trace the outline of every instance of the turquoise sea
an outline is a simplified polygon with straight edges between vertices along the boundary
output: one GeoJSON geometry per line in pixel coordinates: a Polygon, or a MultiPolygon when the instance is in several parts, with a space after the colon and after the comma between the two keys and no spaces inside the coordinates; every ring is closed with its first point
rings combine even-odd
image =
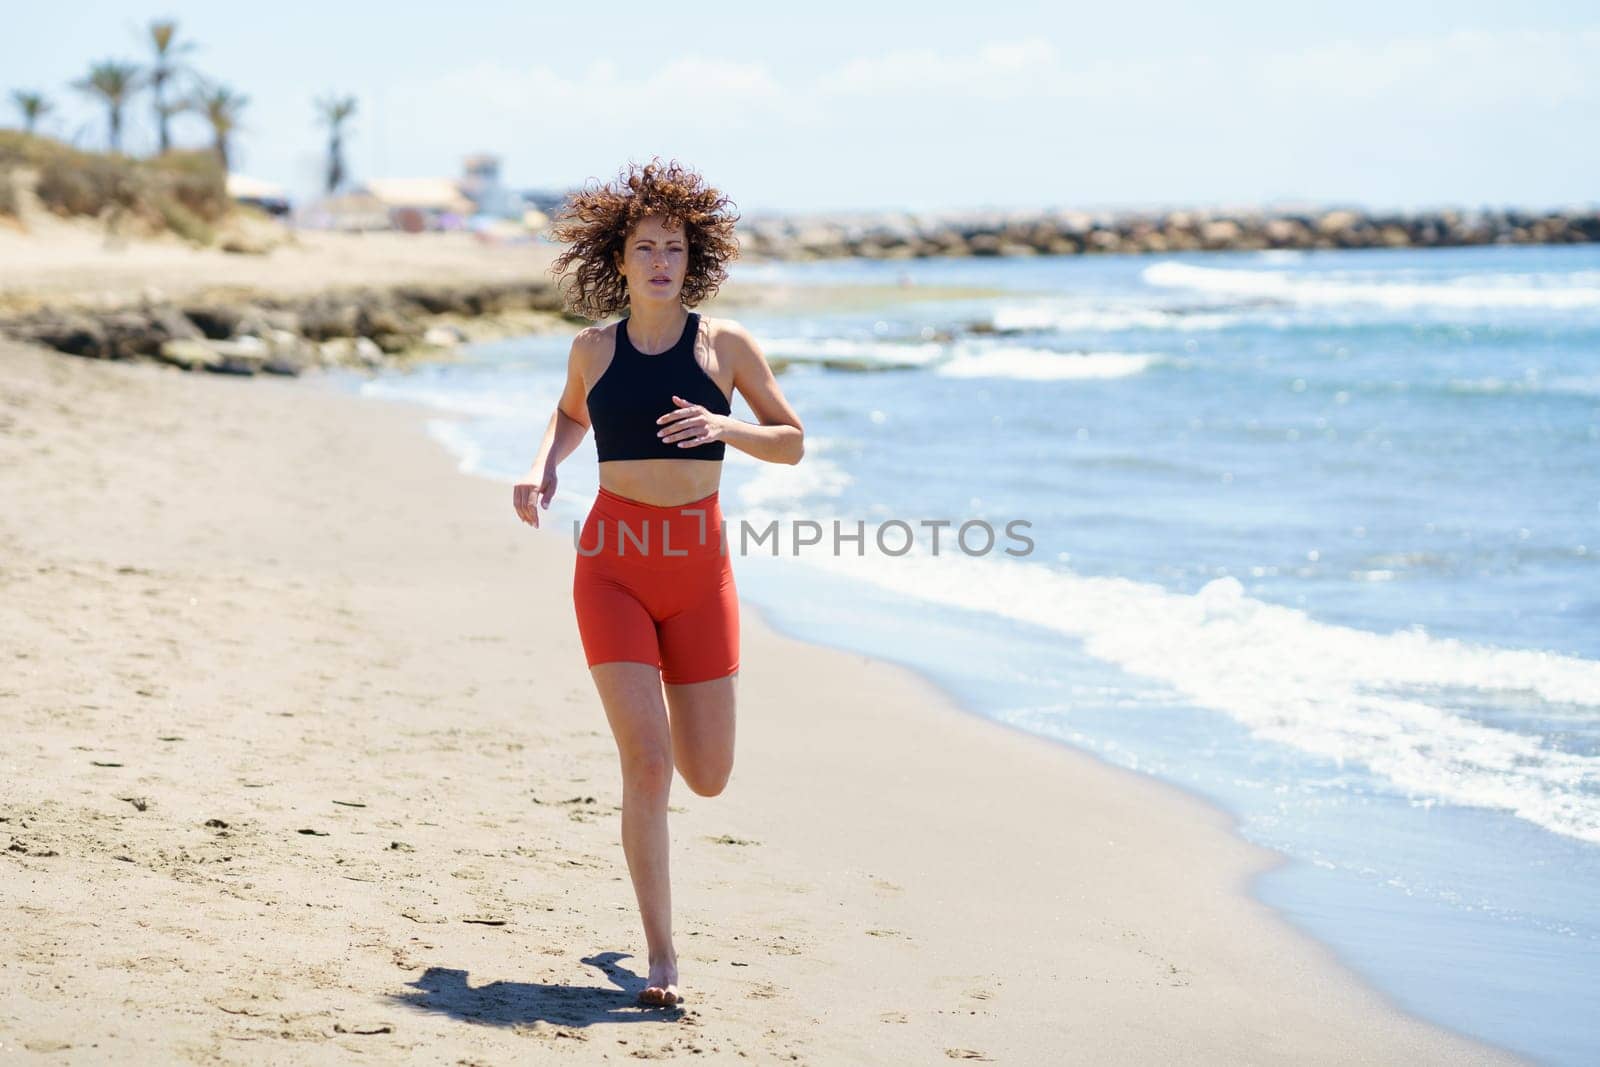
{"type": "MultiPolygon", "coordinates": [[[[840,262],[737,266],[734,280],[883,287],[883,300],[846,311],[737,315],[761,342],[807,429],[808,455],[797,467],[761,464],[729,448],[721,495],[729,523],[780,524],[782,555],[766,545],[734,560],[742,597],[788,633],[911,665],[972,710],[1178,784],[1233,813],[1240,834],[1287,857],[1251,889],[1407,1010],[1553,1065],[1600,1062],[1594,991],[1600,988],[1600,247],[1493,247],[1464,249],[840,262]],[[872,532],[897,518],[917,532],[904,555],[879,551],[872,532]],[[954,533],[969,520],[986,521],[999,537],[989,552],[963,551],[954,533]],[[865,551],[831,552],[831,520],[867,529],[865,551]],[[997,295],[929,301],[924,286],[980,287],[997,295]],[[823,543],[790,551],[804,519],[819,523],[823,543]],[[1030,551],[1010,555],[1009,521],[1024,520],[1030,551]],[[925,522],[945,520],[937,553],[925,522]]],[[[555,335],[474,346],[463,360],[346,384],[371,395],[419,400],[439,409],[430,429],[473,473],[507,482],[525,471],[560,389],[569,338],[555,335]]],[[[568,537],[596,486],[592,438],[564,466],[551,530],[568,537]]]]}

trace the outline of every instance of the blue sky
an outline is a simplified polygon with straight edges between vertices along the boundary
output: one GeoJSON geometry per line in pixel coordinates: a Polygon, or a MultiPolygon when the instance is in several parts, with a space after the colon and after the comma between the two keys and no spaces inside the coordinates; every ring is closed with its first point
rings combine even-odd
{"type": "MultiPolygon", "coordinates": [[[[171,16],[197,45],[191,64],[250,96],[235,169],[306,193],[315,187],[324,136],[314,123],[313,98],[334,89],[360,98],[348,153],[354,177],[456,175],[463,154],[494,151],[515,186],[559,188],[615,173],[625,160],[674,155],[701,170],[749,214],[763,211],[1335,202],[1387,207],[1592,204],[1600,200],[1600,7],[1577,3],[1369,3],[1136,3],[1078,5],[994,2],[904,16],[905,7],[819,0],[768,12],[746,2],[687,5],[431,3],[169,3],[161,7],[74,0],[13,13],[0,48],[1,122],[17,122],[10,89],[43,89],[59,103],[50,130],[89,145],[104,143],[104,118],[68,85],[99,57],[143,58],[142,23],[171,16]]],[[[149,148],[155,134],[143,103],[130,114],[129,148],[149,148]]],[[[203,127],[185,118],[177,129],[184,142],[203,141],[203,127]]]]}

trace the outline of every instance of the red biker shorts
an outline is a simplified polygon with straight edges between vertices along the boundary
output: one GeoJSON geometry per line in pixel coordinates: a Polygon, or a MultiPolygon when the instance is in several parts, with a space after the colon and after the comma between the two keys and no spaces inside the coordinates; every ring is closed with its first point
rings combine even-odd
{"type": "Polygon", "coordinates": [[[642,662],[659,668],[665,684],[685,684],[722,678],[739,669],[739,603],[729,554],[724,551],[723,519],[717,493],[681,505],[657,506],[615,494],[601,487],[583,526],[577,547],[573,591],[578,626],[588,665],[618,661],[642,662]]]}

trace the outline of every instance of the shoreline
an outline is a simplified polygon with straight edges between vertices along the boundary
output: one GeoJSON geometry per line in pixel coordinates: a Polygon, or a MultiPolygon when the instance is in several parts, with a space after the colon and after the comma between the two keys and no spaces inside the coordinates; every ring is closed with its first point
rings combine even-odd
{"type": "MultiPolygon", "coordinates": [[[[1514,1058],[1522,1053],[1408,1007],[1380,985],[1379,978],[1363,973],[1356,961],[1347,957],[1339,945],[1323,938],[1266,898],[1258,883],[1289,868],[1306,868],[1304,861],[1272,847],[1251,841],[1241,832],[1241,816],[1198,787],[1148,772],[1135,770],[1106,759],[1091,748],[1060,738],[1038,733],[975,709],[916,662],[808,636],[800,629],[774,622],[772,610],[749,599],[747,593],[740,601],[744,620],[756,619],[759,626],[782,641],[798,643],[881,664],[904,673],[934,694],[931,705],[944,705],[986,728],[996,728],[1027,745],[1035,745],[1065,753],[1072,759],[1086,759],[1121,776],[1136,789],[1151,785],[1168,792],[1178,805],[1191,804],[1205,810],[1218,829],[1256,855],[1250,868],[1240,870],[1229,890],[1264,908],[1270,922],[1285,926],[1321,951],[1325,965],[1340,971],[1379,999],[1385,1009],[1514,1058]]],[[[438,409],[421,402],[377,395],[362,398],[415,407],[426,421],[465,421],[471,417],[438,409]]],[[[466,460],[459,460],[459,472],[463,477],[499,484],[497,478],[474,471],[466,460]]],[[[443,439],[431,438],[455,459],[443,439]]],[[[1513,1062],[1537,1062],[1524,1058],[1513,1062]]]]}
{"type": "Polygon", "coordinates": [[[1168,791],[1176,805],[1194,805],[1208,812],[1215,827],[1257,855],[1251,868],[1239,870],[1228,889],[1266,910],[1270,921],[1286,926],[1320,950],[1327,965],[1339,970],[1376,997],[1388,1011],[1430,1025],[1461,1039],[1477,1042],[1513,1058],[1521,1054],[1410,1010],[1346,960],[1337,946],[1323,940],[1265,900],[1257,885],[1262,879],[1303,862],[1277,849],[1252,842],[1240,832],[1240,818],[1217,800],[1182,782],[1123,767],[1099,756],[1093,750],[1060,738],[1034,733],[1021,726],[988,716],[964,704],[956,695],[914,664],[817,642],[773,622],[769,610],[741,600],[741,611],[759,617],[761,625],[781,638],[879,661],[912,675],[960,713],[976,721],[1015,736],[1027,744],[1037,744],[1069,754],[1073,759],[1084,758],[1121,774],[1137,788],[1149,783],[1168,791]]]}
{"type": "Polygon", "coordinates": [[[466,476],[424,428],[428,408],[276,379],[248,383],[137,364],[95,363],[0,343],[7,384],[0,412],[0,484],[29,506],[0,520],[7,602],[0,628],[26,668],[6,684],[15,740],[5,789],[12,906],[1,936],[10,1016],[0,1040],[33,1052],[142,1052],[199,1062],[335,1061],[356,1050],[419,1063],[450,1055],[566,1054],[796,1058],[801,1062],[1026,1058],[1065,1040],[1083,1061],[1297,1059],[1512,1063],[1516,1057],[1400,1013],[1246,890],[1280,855],[1232,836],[1230,815],[1173,787],[966,711],[909,668],[785,637],[752,605],[746,625],[738,765],[723,797],[673,790],[675,916],[687,1001],[675,1018],[627,1007],[643,943],[615,827],[616,761],[567,613],[571,547],[520,526],[491,480],[466,476]]]}
{"type": "MultiPolygon", "coordinates": [[[[1066,757],[1062,764],[1087,761],[1107,773],[1129,792],[1151,789],[1158,802],[1178,809],[1189,808],[1186,816],[1204,824],[1207,830],[1219,830],[1240,853],[1230,883],[1224,890],[1244,899],[1267,924],[1279,926],[1289,939],[1301,939],[1309,948],[1310,966],[1328,969],[1376,1000],[1382,1011],[1473,1045],[1505,1060],[1471,1058],[1454,1062],[1532,1063],[1518,1053],[1410,1012],[1342,958],[1336,947],[1319,939],[1265,901],[1255,888],[1258,880],[1295,863],[1293,856],[1247,840],[1239,831],[1239,817],[1197,789],[1109,762],[1089,749],[987,716],[972,708],[915,665],[808,639],[774,622],[770,610],[741,597],[741,617],[747,640],[753,628],[760,642],[780,646],[786,643],[849,657],[892,676],[891,683],[922,689],[928,697],[926,706],[948,722],[953,717],[976,727],[976,734],[992,731],[1008,736],[1011,744],[1034,749],[1041,763],[1048,763],[1052,752],[1066,757]]],[[[458,461],[445,444],[426,432],[425,422],[441,418],[458,419],[420,402],[389,397],[361,395],[357,401],[376,401],[412,411],[418,418],[418,431],[454,463],[458,461]]],[[[501,481],[458,465],[457,476],[499,486],[501,481]]],[[[780,293],[777,300],[794,299],[791,293],[780,293]]],[[[1412,1055],[1427,1055],[1419,1045],[1412,1055]]],[[[826,304],[830,294],[824,292],[820,302],[826,304]]],[[[869,301],[880,294],[863,295],[869,301]]],[[[742,715],[747,700],[741,698],[742,715]]]]}

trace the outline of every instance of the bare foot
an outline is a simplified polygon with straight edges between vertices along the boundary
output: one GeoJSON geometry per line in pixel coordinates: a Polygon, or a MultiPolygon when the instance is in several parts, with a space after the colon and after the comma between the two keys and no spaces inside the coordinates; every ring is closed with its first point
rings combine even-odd
{"type": "Polygon", "coordinates": [[[675,957],[651,963],[646,987],[638,996],[639,1003],[650,1006],[674,1006],[682,1000],[677,986],[678,976],[675,957]]]}

